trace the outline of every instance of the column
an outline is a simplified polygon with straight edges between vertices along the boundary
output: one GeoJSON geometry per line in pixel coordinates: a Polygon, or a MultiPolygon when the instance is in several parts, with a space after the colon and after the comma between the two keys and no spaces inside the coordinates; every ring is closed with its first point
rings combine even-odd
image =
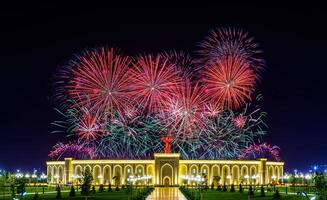
{"type": "Polygon", "coordinates": [[[266,184],[266,176],[265,178],[266,174],[266,163],[267,159],[265,158],[260,158],[259,161],[260,159],[259,170],[259,179],[260,177],[259,182],[261,184],[266,184]]]}
{"type": "Polygon", "coordinates": [[[67,158],[63,159],[65,160],[65,184],[70,183],[71,183],[72,179],[73,171],[72,159],[73,160],[72,158],[67,158]]]}

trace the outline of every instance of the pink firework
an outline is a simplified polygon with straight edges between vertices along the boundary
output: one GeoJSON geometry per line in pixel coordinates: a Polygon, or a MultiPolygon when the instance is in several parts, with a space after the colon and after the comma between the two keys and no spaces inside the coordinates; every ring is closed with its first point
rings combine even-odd
{"type": "Polygon", "coordinates": [[[276,161],[280,161],[281,159],[279,154],[280,148],[277,146],[270,146],[272,145],[265,143],[261,143],[263,144],[253,144],[251,145],[243,151],[243,152],[239,157],[239,159],[246,160],[251,160],[261,158],[266,158],[269,160],[276,161]]]}
{"type": "Polygon", "coordinates": [[[198,51],[201,57],[201,62],[205,64],[209,62],[215,62],[216,60],[226,56],[237,56],[241,57],[244,61],[248,63],[251,68],[256,72],[261,71],[265,64],[264,60],[261,57],[262,51],[258,49],[258,44],[254,43],[253,38],[249,37],[248,33],[244,32],[240,29],[230,28],[222,28],[220,29],[212,30],[207,38],[202,42],[200,44],[201,49],[198,51]]]}
{"type": "Polygon", "coordinates": [[[92,51],[87,51],[82,55],[77,57],[77,59],[71,62],[71,70],[73,70],[73,76],[67,87],[70,96],[77,102],[76,106],[81,107],[88,105],[92,105],[90,111],[98,110],[103,113],[107,113],[109,116],[113,116],[116,112],[121,112],[125,103],[130,99],[128,95],[130,76],[127,70],[131,64],[131,58],[120,56],[114,49],[100,48],[92,51]]]}
{"type": "Polygon", "coordinates": [[[240,57],[234,56],[228,56],[220,59],[213,63],[207,65],[204,71],[204,75],[203,82],[206,88],[206,92],[213,101],[219,104],[224,108],[233,109],[237,109],[241,107],[247,100],[251,100],[251,94],[254,90],[255,82],[255,75],[253,71],[249,68],[247,63],[243,61],[240,57]]]}
{"type": "Polygon", "coordinates": [[[175,133],[178,137],[183,138],[188,136],[193,133],[193,131],[197,130],[205,126],[205,122],[203,116],[203,110],[205,106],[206,101],[203,89],[196,83],[193,88],[189,80],[186,80],[181,86],[177,87],[173,97],[169,101],[167,109],[165,112],[168,114],[169,123],[175,133]]]}
{"type": "Polygon", "coordinates": [[[96,154],[93,150],[92,148],[86,146],[80,145],[82,144],[74,143],[70,142],[66,144],[60,142],[56,144],[50,152],[48,156],[53,159],[58,159],[63,158],[70,157],[78,159],[92,159],[96,158],[96,154]]]}
{"type": "Polygon", "coordinates": [[[215,117],[221,113],[222,111],[222,109],[220,105],[216,103],[208,102],[204,105],[203,113],[204,117],[211,118],[215,117]]]}
{"type": "Polygon", "coordinates": [[[99,119],[98,113],[94,114],[93,114],[88,111],[87,112],[84,108],[84,115],[82,115],[78,122],[77,127],[76,134],[80,139],[90,142],[88,141],[93,141],[101,137],[104,132],[103,122],[102,124],[99,119]]]}
{"type": "Polygon", "coordinates": [[[148,113],[155,113],[165,106],[168,100],[172,95],[173,90],[179,82],[179,78],[173,64],[167,61],[169,60],[159,55],[154,57],[150,55],[146,56],[142,56],[137,59],[132,70],[131,71],[132,83],[130,86],[131,91],[131,95],[136,102],[148,113]]]}
{"type": "Polygon", "coordinates": [[[247,121],[246,117],[241,114],[237,116],[234,118],[234,123],[237,128],[241,129],[246,125],[246,121],[247,121]]]}

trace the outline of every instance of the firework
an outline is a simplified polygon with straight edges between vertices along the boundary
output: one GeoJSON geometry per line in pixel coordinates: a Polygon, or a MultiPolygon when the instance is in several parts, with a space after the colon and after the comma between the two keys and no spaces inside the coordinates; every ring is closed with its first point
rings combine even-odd
{"type": "Polygon", "coordinates": [[[272,145],[265,143],[261,143],[263,144],[253,144],[246,148],[239,157],[239,159],[246,160],[251,160],[261,158],[267,158],[268,160],[275,161],[280,161],[281,159],[279,155],[279,150],[281,149],[277,146],[270,146],[272,145]]]}
{"type": "Polygon", "coordinates": [[[191,79],[194,78],[195,74],[197,74],[199,69],[194,60],[188,53],[182,51],[178,51],[172,50],[174,51],[166,51],[163,53],[162,54],[163,57],[168,59],[169,62],[174,64],[176,72],[182,77],[187,79],[191,79]]]}
{"type": "Polygon", "coordinates": [[[56,144],[50,152],[48,156],[53,159],[60,160],[58,159],[70,157],[77,159],[93,159],[97,157],[93,149],[82,144],[81,144],[70,142],[66,144],[60,142],[56,144]]]}
{"type": "Polygon", "coordinates": [[[234,124],[236,127],[241,129],[242,128],[246,125],[246,117],[244,117],[241,113],[240,115],[235,117],[234,120],[234,124]]]}
{"type": "Polygon", "coordinates": [[[195,133],[197,129],[205,126],[205,122],[203,120],[203,111],[206,101],[203,88],[200,87],[198,83],[192,86],[189,80],[185,80],[183,84],[176,88],[175,95],[169,101],[167,108],[164,112],[168,115],[167,120],[172,130],[174,130],[176,137],[182,138],[189,137],[190,134],[195,133]]]}
{"type": "Polygon", "coordinates": [[[139,57],[134,65],[133,69],[131,70],[132,84],[130,85],[131,95],[133,98],[147,113],[156,112],[163,108],[168,100],[171,96],[174,88],[178,84],[179,80],[174,64],[168,62],[168,59],[163,57],[159,55],[153,57],[152,55],[148,55],[139,57]]]}
{"type": "MultiPolygon", "coordinates": [[[[260,57],[260,52],[252,38],[248,37],[246,33],[235,29],[220,29],[212,32],[209,36],[201,45],[201,62],[195,62],[191,56],[184,52],[171,51],[156,55],[145,55],[134,58],[118,54],[116,50],[108,48],[99,48],[92,50],[88,50],[72,59],[68,65],[61,68],[55,78],[55,96],[56,101],[60,100],[60,112],[66,119],[62,121],[57,121],[53,123],[75,141],[67,144],[58,143],[48,155],[53,158],[61,158],[66,155],[70,157],[110,159],[149,159],[153,154],[164,150],[162,139],[168,131],[171,135],[171,152],[180,152],[183,159],[237,159],[241,153],[244,158],[251,154],[246,154],[244,148],[250,153],[255,138],[260,138],[265,132],[263,118],[266,114],[260,110],[256,101],[252,97],[255,87],[255,82],[264,64],[260,57]]],[[[269,149],[276,156],[275,147],[264,145],[261,149],[269,149]]]]}
{"type": "Polygon", "coordinates": [[[222,107],[230,109],[237,109],[241,107],[246,101],[251,99],[251,94],[254,90],[255,82],[255,74],[241,58],[237,57],[230,57],[224,57],[214,63],[207,65],[204,74],[205,78],[203,80],[208,96],[215,102],[221,105],[222,107]]]}
{"type": "Polygon", "coordinates": [[[211,62],[215,62],[223,57],[230,56],[238,56],[248,63],[251,68],[256,72],[260,72],[265,64],[263,59],[261,59],[261,55],[262,51],[258,49],[258,44],[254,43],[253,38],[249,37],[248,33],[244,32],[240,29],[228,28],[224,28],[220,29],[216,29],[211,31],[204,41],[199,44],[201,49],[197,52],[200,54],[200,63],[206,64],[211,62]]]}
{"type": "Polygon", "coordinates": [[[90,51],[85,51],[83,55],[76,56],[76,58],[70,62],[69,69],[73,75],[72,74],[71,80],[66,87],[70,97],[77,103],[75,106],[82,107],[87,105],[91,105],[90,111],[98,110],[111,116],[118,112],[122,112],[124,104],[130,99],[128,95],[130,76],[128,72],[128,68],[131,64],[131,58],[120,56],[114,49],[100,48],[90,51]]]}

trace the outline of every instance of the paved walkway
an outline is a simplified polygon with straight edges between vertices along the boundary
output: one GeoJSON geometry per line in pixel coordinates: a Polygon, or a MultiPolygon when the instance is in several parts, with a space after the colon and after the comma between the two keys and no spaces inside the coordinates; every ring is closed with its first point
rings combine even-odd
{"type": "Polygon", "coordinates": [[[180,191],[178,187],[156,187],[154,191],[148,196],[146,200],[187,200],[183,194],[180,191]]]}

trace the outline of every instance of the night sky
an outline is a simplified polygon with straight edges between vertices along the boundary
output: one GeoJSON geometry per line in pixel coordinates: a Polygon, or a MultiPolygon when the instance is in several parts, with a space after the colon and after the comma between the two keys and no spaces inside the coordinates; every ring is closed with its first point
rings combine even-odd
{"type": "Polygon", "coordinates": [[[286,169],[307,169],[314,163],[327,164],[327,135],[326,131],[327,121],[326,59],[327,33],[326,27],[327,9],[319,4],[314,7],[309,5],[283,6],[270,5],[266,7],[254,4],[196,6],[196,8],[116,8],[104,5],[61,5],[18,6],[2,7],[0,14],[0,86],[1,90],[0,133],[0,168],[14,170],[18,168],[28,170],[35,168],[45,169],[45,163],[49,151],[56,142],[65,136],[51,133],[56,128],[49,123],[61,119],[54,109],[55,105],[51,101],[52,92],[51,87],[53,76],[57,67],[66,63],[75,54],[86,48],[104,45],[120,47],[125,54],[135,55],[141,52],[157,52],[174,49],[192,52],[196,51],[196,45],[212,28],[226,26],[241,28],[248,32],[263,49],[267,67],[258,86],[257,91],[263,94],[263,110],[269,114],[266,120],[268,133],[262,140],[280,146],[282,159],[286,162],[286,169]]]}

